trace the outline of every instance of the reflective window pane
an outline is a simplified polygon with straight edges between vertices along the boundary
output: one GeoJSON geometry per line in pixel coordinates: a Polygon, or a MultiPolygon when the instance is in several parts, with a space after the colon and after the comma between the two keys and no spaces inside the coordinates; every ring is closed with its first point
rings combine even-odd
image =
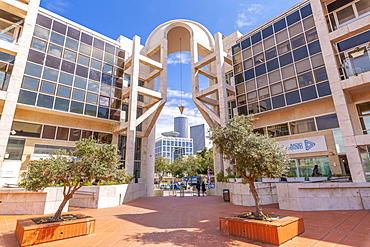
{"type": "Polygon", "coordinates": [[[49,108],[51,109],[53,105],[54,97],[52,96],[41,94],[39,94],[37,102],[37,106],[42,107],[49,108]]]}
{"type": "Polygon", "coordinates": [[[70,100],[65,99],[57,97],[56,96],[54,107],[55,110],[66,111],[68,111],[69,107],[69,104],[70,100]]]}
{"type": "Polygon", "coordinates": [[[57,127],[53,126],[44,125],[43,127],[42,138],[49,139],[53,139],[55,138],[56,128],[57,127]]]}
{"type": "Polygon", "coordinates": [[[316,129],[314,119],[307,119],[305,120],[304,120],[293,122],[290,123],[290,128],[291,134],[296,134],[309,132],[316,131],[316,129]]]}
{"type": "Polygon", "coordinates": [[[19,95],[18,99],[18,103],[21,103],[31,105],[35,105],[36,99],[37,94],[33,92],[22,90],[21,89],[19,95]]]}
{"type": "Polygon", "coordinates": [[[339,128],[339,124],[338,122],[337,115],[335,114],[331,114],[333,115],[329,115],[320,117],[316,117],[316,119],[318,130],[321,130],[333,128],[339,128]]]}
{"type": "Polygon", "coordinates": [[[59,140],[68,140],[69,128],[58,127],[57,132],[56,139],[59,140]]]}
{"type": "Polygon", "coordinates": [[[40,91],[42,92],[50,94],[54,94],[55,90],[55,84],[53,83],[51,83],[44,81],[43,80],[41,86],[40,91]]]}
{"type": "Polygon", "coordinates": [[[39,83],[39,80],[33,79],[34,78],[24,77],[23,80],[22,88],[30,89],[33,90],[37,91],[39,83]]]}

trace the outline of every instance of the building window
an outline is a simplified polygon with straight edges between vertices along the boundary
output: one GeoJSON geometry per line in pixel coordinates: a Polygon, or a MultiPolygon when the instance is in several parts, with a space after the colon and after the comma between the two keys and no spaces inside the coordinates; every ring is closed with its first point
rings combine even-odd
{"type": "Polygon", "coordinates": [[[282,136],[289,135],[289,131],[288,124],[286,123],[284,124],[283,124],[272,126],[267,127],[267,133],[273,137],[277,137],[282,136]]]}
{"type": "Polygon", "coordinates": [[[312,119],[308,119],[294,122],[290,122],[290,128],[291,134],[297,134],[309,132],[316,131],[315,123],[313,117],[312,119]]]}
{"type": "Polygon", "coordinates": [[[8,143],[6,149],[6,154],[10,155],[5,159],[9,160],[22,160],[23,150],[24,150],[25,140],[23,139],[19,139],[9,138],[8,143]]]}
{"type": "Polygon", "coordinates": [[[15,131],[16,132],[15,135],[18,136],[36,137],[39,138],[41,133],[41,129],[42,125],[40,124],[27,123],[14,121],[11,129],[15,131]]]}
{"type": "Polygon", "coordinates": [[[331,114],[333,115],[329,115],[320,117],[316,117],[317,126],[318,130],[322,130],[326,129],[337,128],[339,127],[338,119],[336,114],[331,114]]]}
{"type": "Polygon", "coordinates": [[[357,104],[357,108],[360,119],[361,124],[362,128],[364,134],[369,134],[370,132],[370,102],[362,104],[358,105],[357,104]]]}

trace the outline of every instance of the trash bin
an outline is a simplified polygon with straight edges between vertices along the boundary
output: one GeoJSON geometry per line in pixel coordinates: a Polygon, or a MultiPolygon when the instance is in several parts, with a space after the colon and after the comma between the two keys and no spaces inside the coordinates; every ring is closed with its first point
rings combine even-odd
{"type": "Polygon", "coordinates": [[[230,194],[229,189],[224,189],[223,192],[223,200],[226,201],[230,201],[230,194]]]}

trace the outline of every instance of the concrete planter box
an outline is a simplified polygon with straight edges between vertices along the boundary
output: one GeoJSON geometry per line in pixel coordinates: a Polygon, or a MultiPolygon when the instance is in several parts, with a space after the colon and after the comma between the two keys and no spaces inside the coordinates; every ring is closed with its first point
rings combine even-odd
{"type": "Polygon", "coordinates": [[[244,238],[276,245],[280,245],[285,242],[297,236],[305,231],[304,226],[303,219],[298,217],[290,217],[288,216],[271,222],[267,221],[248,219],[237,217],[235,215],[228,217],[220,217],[220,230],[221,234],[227,235],[231,235],[244,238]]]}
{"type": "MultiPolygon", "coordinates": [[[[79,214],[72,214],[79,218],[68,221],[57,222],[41,224],[37,224],[33,222],[31,218],[25,219],[17,220],[17,223],[15,233],[17,239],[21,246],[30,246],[38,244],[60,240],[70,238],[87,235],[93,234],[95,231],[95,219],[90,216],[83,215],[79,214]]],[[[41,217],[36,218],[42,218],[46,216],[41,217]]]]}
{"type": "Polygon", "coordinates": [[[235,182],[238,183],[242,183],[243,179],[241,178],[235,178],[235,182]]]}
{"type": "Polygon", "coordinates": [[[262,178],[262,182],[266,182],[273,183],[280,182],[280,178],[262,178]]]}
{"type": "Polygon", "coordinates": [[[304,182],[305,180],[305,178],[303,177],[287,177],[287,182],[304,182]]]}
{"type": "MultiPolygon", "coordinates": [[[[0,214],[16,214],[35,215],[39,215],[55,213],[63,200],[63,187],[48,187],[43,190],[36,192],[30,192],[23,188],[10,188],[6,189],[4,188],[0,189],[0,202],[1,200],[0,214]]],[[[67,212],[69,203],[68,201],[62,212],[67,212]]]]}
{"type": "Polygon", "coordinates": [[[91,186],[85,186],[78,190],[73,196],[70,200],[69,205],[71,206],[87,208],[93,208],[97,209],[102,208],[115,207],[138,198],[147,196],[146,192],[146,188],[144,183],[134,183],[132,184],[109,185],[91,186]]]}
{"type": "Polygon", "coordinates": [[[322,181],[326,181],[327,179],[327,177],[309,177],[309,181],[314,182],[322,181]]]}

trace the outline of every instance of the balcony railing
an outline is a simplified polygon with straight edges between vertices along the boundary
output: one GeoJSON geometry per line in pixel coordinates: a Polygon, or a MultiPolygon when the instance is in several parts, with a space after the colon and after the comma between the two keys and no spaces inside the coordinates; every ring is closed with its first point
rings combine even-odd
{"type": "Polygon", "coordinates": [[[370,71],[370,43],[369,45],[363,46],[358,47],[349,51],[345,51],[340,53],[339,55],[340,59],[339,59],[341,64],[339,69],[341,77],[342,80],[347,79],[352,76],[357,76],[357,75],[365,72],[370,71]]]}

